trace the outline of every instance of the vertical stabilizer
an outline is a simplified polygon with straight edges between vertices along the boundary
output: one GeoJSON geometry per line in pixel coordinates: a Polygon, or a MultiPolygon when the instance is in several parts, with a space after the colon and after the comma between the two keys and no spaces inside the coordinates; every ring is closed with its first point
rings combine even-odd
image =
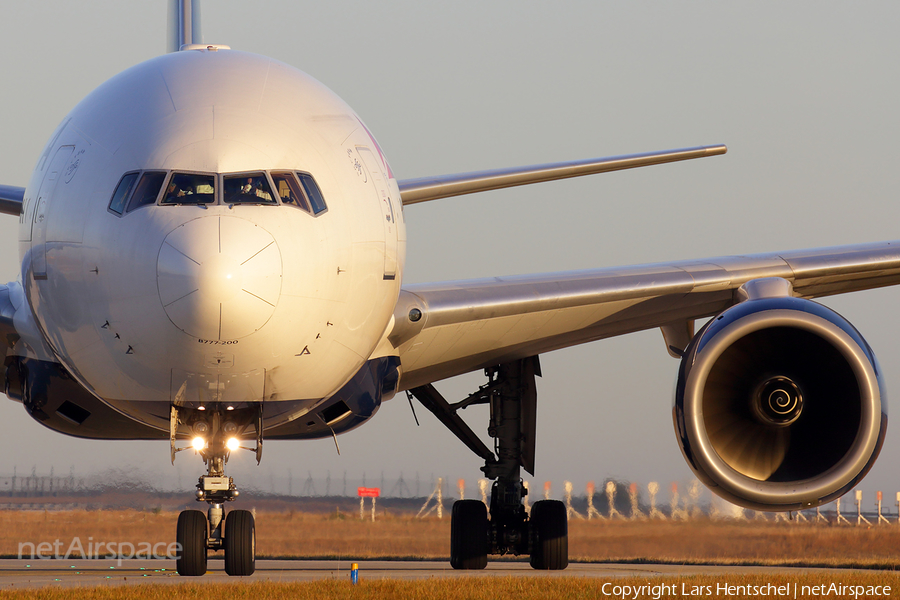
{"type": "Polygon", "coordinates": [[[167,52],[179,51],[185,45],[202,43],[200,12],[200,0],[168,0],[168,29],[167,52]]]}

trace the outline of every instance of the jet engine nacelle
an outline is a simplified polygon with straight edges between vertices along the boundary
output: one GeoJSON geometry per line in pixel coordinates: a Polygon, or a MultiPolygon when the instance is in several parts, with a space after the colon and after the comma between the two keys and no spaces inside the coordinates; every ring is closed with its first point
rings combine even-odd
{"type": "Polygon", "coordinates": [[[688,463],[701,481],[726,500],[751,509],[777,511],[806,509],[828,503],[853,488],[871,468],[882,446],[887,425],[887,407],[879,368],[874,354],[859,332],[841,316],[816,302],[790,297],[766,297],[743,301],[712,319],[692,340],[682,360],[675,393],[674,416],[676,432],[688,463]]]}

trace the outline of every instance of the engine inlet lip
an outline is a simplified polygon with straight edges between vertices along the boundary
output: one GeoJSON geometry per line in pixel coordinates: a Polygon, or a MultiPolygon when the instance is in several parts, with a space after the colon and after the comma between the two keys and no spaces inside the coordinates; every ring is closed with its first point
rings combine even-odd
{"type": "Polygon", "coordinates": [[[695,451],[690,455],[698,472],[716,488],[716,493],[732,502],[758,510],[791,510],[829,502],[852,488],[867,470],[870,459],[879,446],[882,415],[886,418],[886,404],[877,409],[882,399],[881,386],[874,365],[858,343],[848,333],[826,318],[804,311],[774,307],[766,300],[748,301],[751,306],[758,302],[759,310],[728,326],[691,356],[692,367],[686,375],[683,392],[684,436],[695,451]],[[817,476],[787,485],[780,483],[756,480],[745,476],[732,468],[716,451],[706,432],[701,401],[709,372],[720,355],[735,341],[755,331],[782,326],[808,330],[829,341],[847,360],[861,385],[861,417],[857,438],[842,462],[817,476]]]}

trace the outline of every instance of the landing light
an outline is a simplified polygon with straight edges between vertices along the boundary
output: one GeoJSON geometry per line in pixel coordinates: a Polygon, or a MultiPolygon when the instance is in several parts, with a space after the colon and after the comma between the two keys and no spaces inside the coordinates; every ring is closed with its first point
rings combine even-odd
{"type": "Polygon", "coordinates": [[[239,448],[240,441],[236,438],[232,437],[227,440],[226,444],[227,448],[231,451],[233,451],[239,448]]]}
{"type": "Polygon", "coordinates": [[[201,437],[197,436],[192,441],[192,445],[195,450],[199,451],[204,449],[206,444],[205,440],[201,437]]]}

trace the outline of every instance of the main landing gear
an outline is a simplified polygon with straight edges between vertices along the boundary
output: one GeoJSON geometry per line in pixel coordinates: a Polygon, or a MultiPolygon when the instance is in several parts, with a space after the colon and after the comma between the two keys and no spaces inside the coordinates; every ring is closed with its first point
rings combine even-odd
{"type": "Polygon", "coordinates": [[[261,410],[254,407],[241,409],[213,406],[192,409],[172,406],[170,436],[173,463],[176,452],[193,448],[200,454],[207,466],[207,474],[200,477],[197,485],[196,500],[210,504],[207,513],[197,510],[185,510],[180,513],[177,524],[176,539],[178,545],[177,572],[183,576],[200,576],[206,574],[208,551],[224,550],[226,574],[233,576],[249,576],[255,572],[255,524],[253,514],[245,510],[231,510],[225,515],[224,504],[236,499],[239,493],[231,477],[225,475],[224,469],[231,452],[239,448],[242,433],[254,425],[256,430],[257,460],[261,457],[262,439],[261,410]],[[191,447],[176,448],[175,439],[179,425],[186,425],[193,435],[191,447]]]}
{"type": "Polygon", "coordinates": [[[461,500],[454,503],[451,516],[451,566],[456,569],[482,569],[486,567],[488,554],[530,555],[532,568],[546,570],[564,570],[568,563],[567,512],[561,501],[545,500],[534,502],[529,516],[523,504],[526,493],[520,473],[521,468],[534,475],[536,412],[536,393],[535,376],[540,376],[540,365],[536,356],[485,369],[489,381],[466,399],[451,405],[429,384],[409,391],[462,441],[470,449],[486,461],[482,470],[487,478],[494,480],[491,491],[490,518],[484,504],[477,500],[461,500]],[[490,404],[489,434],[494,440],[495,451],[491,451],[458,415],[457,410],[475,404],[490,404]]]}

